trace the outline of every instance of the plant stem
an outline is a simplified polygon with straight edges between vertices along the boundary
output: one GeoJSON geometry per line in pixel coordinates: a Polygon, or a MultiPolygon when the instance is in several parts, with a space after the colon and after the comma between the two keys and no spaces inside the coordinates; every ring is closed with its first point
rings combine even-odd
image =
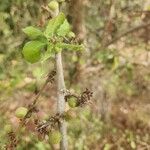
{"type": "MultiPolygon", "coordinates": [[[[65,89],[64,75],[63,72],[62,59],[61,52],[57,53],[55,58],[56,68],[56,80],[57,84],[56,82],[57,88],[57,112],[61,114],[64,113],[65,109],[65,103],[64,92],[63,92],[65,89]]],[[[60,149],[63,150],[67,150],[67,129],[65,120],[64,120],[59,123],[59,129],[62,135],[62,139],[60,143],[60,149]]],[[[58,15],[59,11],[58,9],[53,15],[53,17],[58,15]]]]}
{"type": "MultiPolygon", "coordinates": [[[[62,114],[63,112],[64,114],[65,106],[64,92],[63,91],[65,90],[65,86],[64,79],[63,70],[62,61],[61,52],[60,52],[56,54],[56,69],[57,75],[56,73],[57,83],[57,98],[58,100],[57,105],[57,109],[58,113],[62,114]]],[[[61,134],[62,134],[62,140],[60,144],[60,149],[63,150],[67,150],[67,130],[65,121],[63,120],[64,121],[60,122],[59,126],[61,134]]]]}

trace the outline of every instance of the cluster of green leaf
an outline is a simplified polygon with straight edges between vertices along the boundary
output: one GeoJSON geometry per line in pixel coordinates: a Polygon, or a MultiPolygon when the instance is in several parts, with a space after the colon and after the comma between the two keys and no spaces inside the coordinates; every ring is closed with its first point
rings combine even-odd
{"type": "Polygon", "coordinates": [[[70,26],[64,14],[63,13],[59,13],[58,16],[55,17],[50,20],[47,25],[45,30],[43,32],[37,28],[36,28],[32,26],[27,27],[22,31],[32,40],[28,42],[27,42],[23,48],[22,54],[23,52],[24,57],[28,62],[33,63],[40,61],[38,60],[44,61],[51,57],[54,54],[62,50],[62,49],[73,50],[81,50],[83,49],[83,45],[74,44],[66,43],[64,42],[64,38],[67,38],[68,40],[68,34],[69,36],[71,32],[72,34],[70,26]],[[43,52],[42,50],[43,48],[43,52]]]}

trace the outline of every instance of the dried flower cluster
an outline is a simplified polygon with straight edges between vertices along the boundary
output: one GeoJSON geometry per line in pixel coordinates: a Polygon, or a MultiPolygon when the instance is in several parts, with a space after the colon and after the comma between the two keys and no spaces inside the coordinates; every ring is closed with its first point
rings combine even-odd
{"type": "Polygon", "coordinates": [[[9,134],[8,132],[8,139],[9,143],[7,144],[5,149],[8,150],[14,150],[17,146],[17,141],[16,136],[14,132],[10,132],[9,134]]]}

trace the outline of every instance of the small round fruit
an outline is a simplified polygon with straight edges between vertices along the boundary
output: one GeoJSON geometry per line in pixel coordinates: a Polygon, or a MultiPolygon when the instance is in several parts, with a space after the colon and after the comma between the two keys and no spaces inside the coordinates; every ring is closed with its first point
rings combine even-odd
{"type": "Polygon", "coordinates": [[[72,97],[68,99],[68,105],[72,108],[76,107],[78,103],[77,104],[77,99],[73,97],[72,97]]]}
{"type": "Polygon", "coordinates": [[[13,131],[12,126],[11,124],[6,124],[4,127],[4,131],[7,133],[9,133],[13,131]]]}
{"type": "Polygon", "coordinates": [[[53,0],[54,1],[51,1],[48,5],[49,8],[53,11],[57,10],[59,7],[59,5],[57,1],[53,0]]]}
{"type": "Polygon", "coordinates": [[[50,142],[53,144],[57,144],[61,141],[62,137],[60,132],[58,131],[52,131],[51,133],[50,131],[49,138],[50,142]]]}
{"type": "Polygon", "coordinates": [[[16,117],[21,119],[25,117],[28,111],[28,109],[24,107],[20,107],[16,109],[15,113],[16,117]]]}
{"type": "Polygon", "coordinates": [[[66,112],[65,111],[64,117],[66,121],[69,121],[75,118],[76,118],[76,113],[72,110],[71,109],[69,110],[66,112]]]}
{"type": "Polygon", "coordinates": [[[69,37],[67,38],[75,38],[75,33],[73,32],[69,32],[67,36],[69,37]]]}
{"type": "Polygon", "coordinates": [[[58,53],[62,51],[62,48],[56,47],[55,48],[55,52],[58,53]]]}

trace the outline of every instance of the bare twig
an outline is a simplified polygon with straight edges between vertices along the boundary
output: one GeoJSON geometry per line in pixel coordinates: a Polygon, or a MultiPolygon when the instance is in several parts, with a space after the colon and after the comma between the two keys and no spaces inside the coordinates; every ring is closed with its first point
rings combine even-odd
{"type": "MultiPolygon", "coordinates": [[[[56,73],[57,79],[57,99],[58,97],[57,107],[58,113],[62,114],[64,112],[65,108],[65,104],[64,93],[63,94],[62,90],[65,90],[64,76],[63,73],[62,61],[61,52],[60,52],[56,54],[56,69],[57,75],[56,73]]],[[[59,125],[62,136],[63,137],[61,143],[61,150],[67,150],[67,132],[66,125],[65,121],[61,121],[59,125]]]]}
{"type": "Polygon", "coordinates": [[[81,107],[89,103],[91,103],[91,99],[93,95],[93,92],[92,92],[86,88],[85,91],[83,91],[79,96],[78,94],[67,91],[67,93],[65,95],[65,99],[67,102],[69,98],[73,97],[77,99],[77,106],[80,106],[81,107]]]}
{"type": "Polygon", "coordinates": [[[18,134],[21,130],[21,129],[26,123],[26,119],[29,119],[31,117],[32,113],[37,111],[36,105],[41,94],[44,90],[49,82],[51,82],[51,84],[54,80],[54,76],[56,75],[56,71],[54,69],[52,72],[51,70],[48,74],[48,76],[44,84],[37,94],[35,96],[33,99],[32,105],[31,103],[29,106],[28,111],[24,118],[22,119],[20,124],[17,130],[15,135],[19,135],[18,134]]]}
{"type": "Polygon", "coordinates": [[[29,106],[29,108],[27,113],[23,120],[25,121],[26,118],[30,118],[30,117],[32,113],[32,112],[36,111],[36,106],[34,105],[36,105],[41,94],[44,90],[49,82],[51,82],[51,84],[54,80],[54,76],[56,75],[56,71],[54,69],[52,72],[51,70],[48,74],[48,76],[44,84],[37,94],[35,96],[33,99],[32,105],[31,103],[29,106]]]}
{"type": "Polygon", "coordinates": [[[53,128],[54,128],[56,124],[59,124],[59,121],[60,123],[63,118],[63,115],[61,114],[57,114],[59,113],[55,114],[55,115],[50,117],[46,122],[42,123],[37,126],[37,131],[39,131],[43,129],[48,127],[49,125],[51,130],[53,128]]]}
{"type": "Polygon", "coordinates": [[[106,47],[114,43],[119,40],[121,39],[119,38],[121,38],[136,31],[140,29],[145,28],[149,26],[150,26],[150,22],[147,22],[149,23],[138,25],[140,26],[137,26],[126,31],[117,36],[106,44],[105,43],[105,47],[106,47]]]}
{"type": "Polygon", "coordinates": [[[49,6],[46,6],[42,5],[41,7],[42,9],[50,14],[51,14],[51,12],[48,7],[49,6]]]}

